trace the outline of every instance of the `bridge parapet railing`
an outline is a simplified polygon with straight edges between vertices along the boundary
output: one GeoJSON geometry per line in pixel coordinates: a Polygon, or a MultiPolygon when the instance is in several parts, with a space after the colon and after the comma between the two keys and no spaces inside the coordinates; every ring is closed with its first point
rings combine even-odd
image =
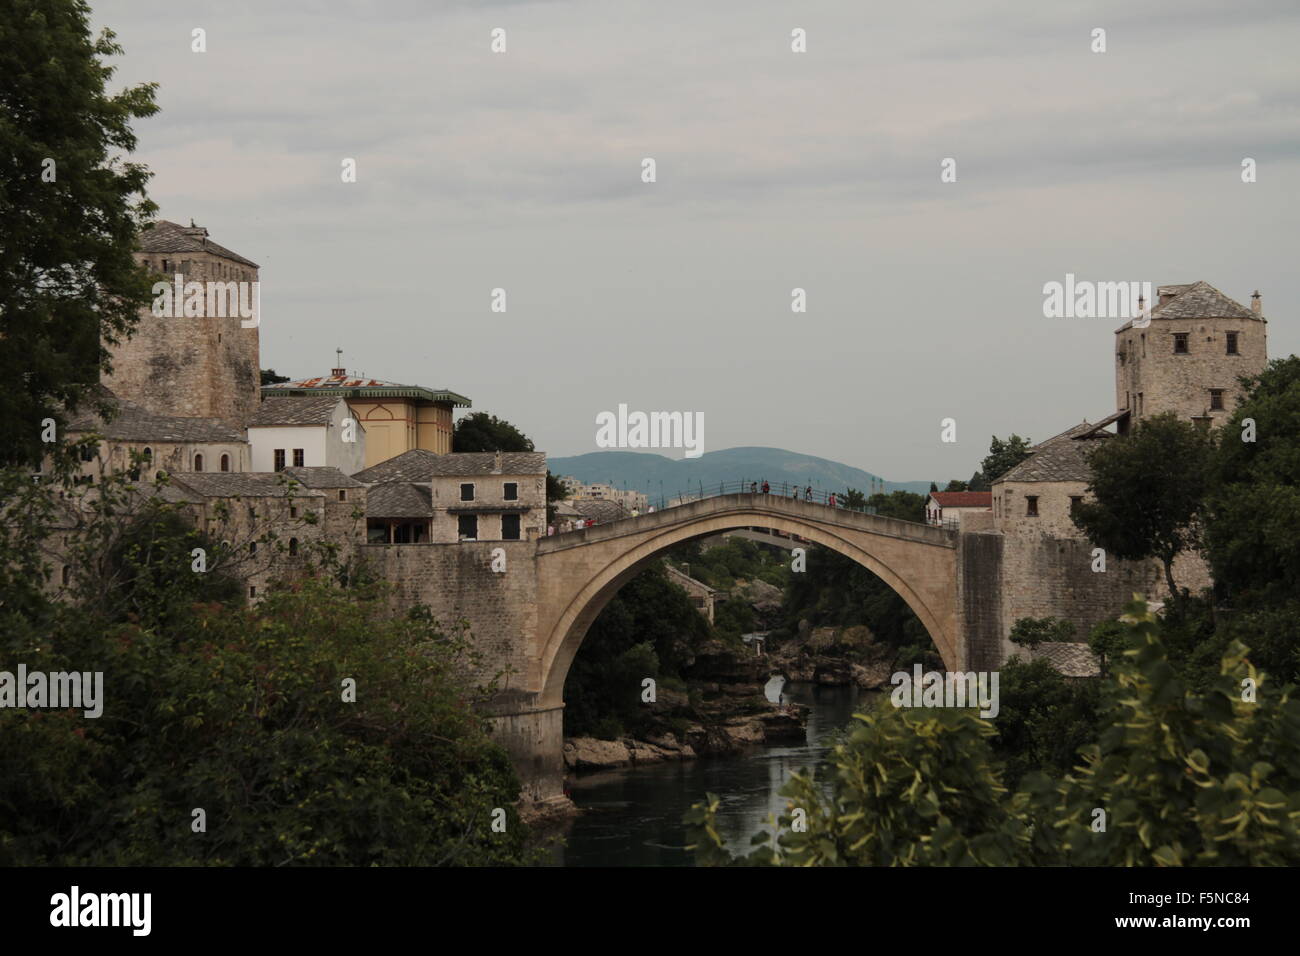
{"type": "Polygon", "coordinates": [[[733,494],[746,494],[767,495],[777,498],[811,502],[867,514],[878,514],[878,508],[864,504],[848,505],[843,492],[829,491],[784,482],[774,484],[745,479],[708,484],[701,484],[695,489],[680,491],[673,497],[661,495],[661,508],[669,508],[709,498],[733,494]]]}

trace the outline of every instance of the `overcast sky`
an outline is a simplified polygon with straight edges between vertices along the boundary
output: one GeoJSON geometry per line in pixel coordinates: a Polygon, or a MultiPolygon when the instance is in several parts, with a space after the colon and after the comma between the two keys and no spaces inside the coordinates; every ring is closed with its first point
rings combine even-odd
{"type": "Polygon", "coordinates": [[[299,378],[328,372],[340,346],[349,371],[456,391],[520,427],[553,457],[595,451],[596,414],[618,408],[704,412],[706,450],[765,444],[835,459],[898,480],[969,477],[994,435],[1047,436],[1114,411],[1113,319],[1044,319],[1042,285],[1071,273],[1092,281],[1209,282],[1242,303],[1261,290],[1273,357],[1300,351],[1297,213],[1300,202],[1300,6],[1292,0],[1048,3],[983,0],[894,4],[841,0],[450,2],[100,0],[95,13],[126,48],[113,84],[158,81],[160,114],[137,124],[140,160],[156,171],[150,192],[164,218],[207,226],[213,239],[262,265],[262,365],[299,378]],[[940,442],[942,418],[957,419],[957,444],[940,442]],[[808,313],[791,313],[792,288],[807,289],[808,313]],[[1258,161],[1258,183],[1241,183],[1242,158],[1258,161]],[[357,183],[341,183],[342,158],[357,159],[357,183]],[[939,182],[944,157],[957,160],[957,183],[939,182]],[[807,30],[807,53],[790,52],[792,29],[807,30]],[[207,30],[207,53],[190,52],[193,28],[207,30]],[[641,182],[642,158],[656,159],[657,183],[641,182]],[[491,30],[506,30],[507,53],[491,53],[491,30]],[[495,287],[506,289],[508,312],[489,311],[495,287]],[[1107,53],[1090,52],[1095,27],[1106,29],[1107,53]]]}

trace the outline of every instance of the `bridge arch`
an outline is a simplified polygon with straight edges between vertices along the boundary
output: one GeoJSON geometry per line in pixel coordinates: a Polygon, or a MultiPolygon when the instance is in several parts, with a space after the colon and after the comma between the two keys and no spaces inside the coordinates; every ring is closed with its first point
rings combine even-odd
{"type": "Polygon", "coordinates": [[[767,527],[840,552],[880,577],[905,601],[925,627],[948,669],[960,669],[965,657],[957,616],[957,535],[952,531],[768,495],[744,494],[711,498],[643,516],[539,541],[539,582],[542,599],[539,615],[541,707],[562,707],[564,683],[572,662],[594,620],[623,585],[674,545],[700,536],[747,527],[767,527]]]}

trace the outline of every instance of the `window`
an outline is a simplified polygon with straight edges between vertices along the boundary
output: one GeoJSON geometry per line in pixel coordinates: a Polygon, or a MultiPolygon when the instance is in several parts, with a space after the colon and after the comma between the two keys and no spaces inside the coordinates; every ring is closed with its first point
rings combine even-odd
{"type": "Polygon", "coordinates": [[[477,515],[460,515],[458,518],[458,536],[460,540],[477,540],[477,515]]]}
{"type": "Polygon", "coordinates": [[[223,472],[230,472],[230,456],[227,454],[222,454],[220,462],[220,470],[223,472]]]}
{"type": "Polygon", "coordinates": [[[520,540],[520,515],[516,514],[506,514],[501,516],[502,532],[501,536],[503,540],[520,540]]]}
{"type": "Polygon", "coordinates": [[[93,444],[82,444],[79,449],[79,456],[81,461],[86,462],[90,462],[94,460],[97,452],[97,446],[93,444]]]}
{"type": "Polygon", "coordinates": [[[257,541],[252,541],[249,545],[249,554],[254,556],[257,552],[257,541]]]}
{"type": "Polygon", "coordinates": [[[506,482],[504,485],[504,500],[510,501],[514,500],[518,500],[518,483],[514,482],[506,482]]]}
{"type": "Polygon", "coordinates": [[[305,463],[305,453],[304,449],[293,449],[293,459],[294,467],[303,467],[305,463]]]}
{"type": "Polygon", "coordinates": [[[1238,332],[1226,332],[1226,354],[1231,355],[1239,355],[1238,332]]]}
{"type": "Polygon", "coordinates": [[[474,483],[462,483],[460,486],[460,501],[474,501],[474,483]]]}
{"type": "Polygon", "coordinates": [[[1224,410],[1223,393],[1224,389],[1210,389],[1210,410],[1224,410]]]}
{"type": "Polygon", "coordinates": [[[250,599],[256,598],[257,590],[255,586],[250,586],[249,591],[249,595],[250,599]]]}
{"type": "Polygon", "coordinates": [[[298,510],[297,506],[290,505],[290,517],[296,519],[298,516],[298,510]]]}
{"type": "Polygon", "coordinates": [[[1026,496],[1026,504],[1027,508],[1026,512],[1026,516],[1033,516],[1035,517],[1039,515],[1038,506],[1038,496],[1026,496]]]}
{"type": "Polygon", "coordinates": [[[1189,350],[1189,333],[1174,333],[1174,354],[1188,354],[1189,350]]]}
{"type": "Polygon", "coordinates": [[[1078,507],[1082,501],[1082,496],[1070,496],[1070,511],[1071,515],[1077,514],[1078,507]]]}
{"type": "Polygon", "coordinates": [[[194,472],[203,472],[203,456],[200,452],[194,455],[194,472]]]}
{"type": "Polygon", "coordinates": [[[166,274],[170,269],[170,261],[165,258],[161,260],[162,270],[166,274]]]}
{"type": "Polygon", "coordinates": [[[347,499],[347,493],[346,489],[340,489],[338,492],[338,500],[341,502],[345,502],[347,499]]]}
{"type": "Polygon", "coordinates": [[[276,472],[282,471],[285,466],[285,449],[275,449],[273,454],[274,460],[273,470],[276,472]]]}
{"type": "Polygon", "coordinates": [[[62,585],[66,587],[70,584],[71,571],[70,567],[66,565],[62,567],[61,574],[61,579],[62,585]]]}
{"type": "Polygon", "coordinates": [[[290,556],[297,556],[299,552],[299,543],[297,538],[290,538],[288,545],[288,552],[290,556]]]}
{"type": "Polygon", "coordinates": [[[250,505],[248,508],[248,514],[250,519],[256,519],[257,515],[255,506],[250,505]]]}
{"type": "Polygon", "coordinates": [[[1137,413],[1138,417],[1141,417],[1144,409],[1144,393],[1139,392],[1137,396],[1137,413]]]}

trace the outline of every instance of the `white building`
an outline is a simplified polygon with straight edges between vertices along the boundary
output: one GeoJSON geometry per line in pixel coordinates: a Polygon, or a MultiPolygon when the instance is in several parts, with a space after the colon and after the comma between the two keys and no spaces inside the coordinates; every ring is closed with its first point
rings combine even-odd
{"type": "Polygon", "coordinates": [[[365,432],[345,400],[338,396],[304,396],[286,395],[265,398],[249,423],[248,433],[252,451],[252,472],[276,472],[288,467],[334,467],[347,476],[365,468],[365,432]]]}

